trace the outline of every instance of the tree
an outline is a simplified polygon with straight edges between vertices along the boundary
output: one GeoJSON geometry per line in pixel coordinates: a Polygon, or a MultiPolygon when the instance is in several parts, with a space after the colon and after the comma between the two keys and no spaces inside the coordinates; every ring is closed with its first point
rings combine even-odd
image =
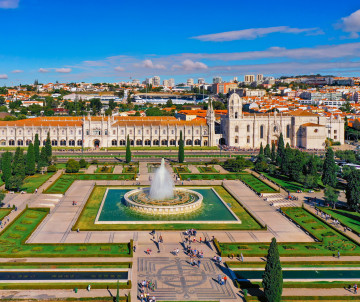
{"type": "Polygon", "coordinates": [[[50,133],[48,131],[47,136],[46,142],[44,147],[45,149],[45,151],[47,163],[46,165],[49,165],[51,163],[52,153],[52,149],[50,137],[50,133]]]}
{"type": "Polygon", "coordinates": [[[271,145],[267,144],[264,150],[264,156],[267,158],[271,158],[271,153],[270,146],[271,145]]]}
{"type": "Polygon", "coordinates": [[[82,168],[86,168],[87,167],[87,163],[84,159],[80,159],[79,164],[81,169],[82,168]]]}
{"type": "Polygon", "coordinates": [[[8,183],[6,188],[9,190],[19,191],[21,187],[23,184],[23,178],[19,175],[13,175],[9,178],[8,183]]]}
{"type": "Polygon", "coordinates": [[[264,154],[264,149],[262,143],[262,141],[260,145],[259,156],[258,154],[259,158],[261,155],[263,158],[264,154]]]}
{"type": "Polygon", "coordinates": [[[66,164],[66,173],[75,173],[79,172],[80,166],[78,161],[77,163],[77,161],[73,159],[69,159],[66,164]]]}
{"type": "Polygon", "coordinates": [[[230,171],[235,172],[240,172],[251,165],[251,162],[243,157],[242,156],[238,156],[235,158],[231,158],[225,161],[223,165],[224,168],[230,171]]]}
{"type": "Polygon", "coordinates": [[[129,135],[127,136],[126,151],[126,157],[125,159],[126,163],[130,163],[131,161],[131,157],[132,157],[131,153],[131,149],[129,135]]]}
{"type": "Polygon", "coordinates": [[[347,180],[346,193],[347,203],[350,208],[355,211],[360,211],[360,171],[358,170],[353,170],[349,175],[347,180]]]}
{"type": "Polygon", "coordinates": [[[179,163],[183,163],[184,161],[185,156],[184,151],[184,142],[182,132],[181,130],[180,132],[179,146],[178,151],[178,161],[179,163]]]}
{"type": "Polygon", "coordinates": [[[337,175],[336,177],[337,167],[334,158],[334,154],[333,149],[329,147],[326,152],[325,159],[323,165],[322,183],[326,186],[336,187],[337,181],[337,175]]]}
{"type": "Polygon", "coordinates": [[[119,279],[117,282],[117,291],[116,298],[116,302],[119,302],[120,301],[119,292],[119,279]]]}
{"type": "Polygon", "coordinates": [[[325,200],[330,204],[332,205],[335,210],[336,201],[337,202],[338,200],[338,194],[334,188],[329,186],[327,186],[324,191],[325,200]]]}
{"type": "Polygon", "coordinates": [[[171,99],[168,99],[166,103],[166,107],[172,107],[173,105],[173,103],[171,99]]]}
{"type": "Polygon", "coordinates": [[[12,153],[8,151],[4,153],[3,152],[1,165],[2,169],[2,179],[5,183],[6,188],[8,187],[8,183],[9,179],[12,175],[12,171],[11,167],[12,163],[12,153]]]}
{"type": "Polygon", "coordinates": [[[46,150],[45,146],[41,148],[41,151],[38,164],[37,169],[39,171],[44,167],[48,166],[48,161],[47,157],[46,150]]]}
{"type": "Polygon", "coordinates": [[[25,160],[23,150],[19,147],[18,147],[15,152],[15,153],[12,164],[12,175],[15,176],[19,176],[22,180],[25,179],[25,160]]]}
{"type": "Polygon", "coordinates": [[[26,156],[26,175],[34,175],[35,173],[35,160],[34,145],[30,142],[26,156]]]}
{"type": "Polygon", "coordinates": [[[269,248],[267,257],[267,261],[263,278],[262,284],[264,289],[264,294],[267,302],[277,302],[281,301],[282,290],[283,286],[283,277],[278,248],[277,245],[276,238],[273,238],[269,248]]]}
{"type": "Polygon", "coordinates": [[[39,135],[37,134],[35,134],[34,145],[34,152],[35,162],[38,163],[40,158],[40,149],[39,151],[40,146],[39,135]]]}
{"type": "Polygon", "coordinates": [[[271,151],[271,160],[274,164],[276,161],[276,147],[274,142],[272,142],[271,151]]]}
{"type": "Polygon", "coordinates": [[[277,154],[276,161],[277,165],[279,165],[280,166],[282,162],[284,156],[285,148],[283,137],[283,135],[281,132],[279,138],[278,143],[277,154]]]}

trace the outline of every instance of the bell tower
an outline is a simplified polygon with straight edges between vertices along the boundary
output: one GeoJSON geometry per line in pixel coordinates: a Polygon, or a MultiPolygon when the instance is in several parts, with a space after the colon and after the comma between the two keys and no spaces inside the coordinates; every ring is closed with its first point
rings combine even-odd
{"type": "Polygon", "coordinates": [[[206,119],[207,117],[207,122],[209,133],[209,146],[215,146],[215,122],[216,118],[215,117],[215,113],[213,108],[212,101],[210,98],[208,104],[207,114],[206,119]]]}
{"type": "Polygon", "coordinates": [[[242,115],[242,100],[238,94],[237,93],[233,93],[230,97],[228,101],[228,117],[230,120],[235,119],[240,119],[242,115]]]}

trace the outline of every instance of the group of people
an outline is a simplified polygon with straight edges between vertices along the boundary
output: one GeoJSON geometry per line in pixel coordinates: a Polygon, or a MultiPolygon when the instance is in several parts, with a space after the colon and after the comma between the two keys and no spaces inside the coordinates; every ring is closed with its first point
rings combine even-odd
{"type": "Polygon", "coordinates": [[[227,281],[227,278],[226,274],[225,276],[218,275],[218,283],[221,285],[226,285],[227,281]]]}
{"type": "Polygon", "coordinates": [[[191,249],[191,246],[188,246],[186,250],[186,254],[191,257],[203,258],[204,256],[203,251],[200,251],[196,249],[191,249]]]}
{"type": "Polygon", "coordinates": [[[5,216],[1,221],[0,219],[0,224],[1,228],[5,227],[7,223],[8,223],[10,219],[9,216],[5,216]]]}
{"type": "Polygon", "coordinates": [[[139,285],[140,289],[140,293],[139,297],[141,301],[142,302],[156,302],[156,300],[155,296],[151,296],[149,292],[152,291],[154,291],[156,287],[156,282],[153,282],[149,280],[143,280],[139,285]]]}

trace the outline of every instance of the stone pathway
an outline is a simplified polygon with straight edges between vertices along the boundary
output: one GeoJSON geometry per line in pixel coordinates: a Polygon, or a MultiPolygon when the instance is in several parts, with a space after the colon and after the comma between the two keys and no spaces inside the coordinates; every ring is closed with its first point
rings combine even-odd
{"type": "Polygon", "coordinates": [[[123,169],[123,165],[115,165],[114,169],[113,174],[122,174],[123,169]]]}
{"type": "Polygon", "coordinates": [[[91,165],[86,169],[85,174],[93,174],[97,168],[97,166],[95,165],[91,165]]]}

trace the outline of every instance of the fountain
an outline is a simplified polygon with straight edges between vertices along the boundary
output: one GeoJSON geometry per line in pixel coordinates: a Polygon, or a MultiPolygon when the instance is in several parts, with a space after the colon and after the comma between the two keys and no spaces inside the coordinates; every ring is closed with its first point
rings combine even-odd
{"type": "Polygon", "coordinates": [[[200,208],[202,204],[203,197],[200,193],[190,190],[182,188],[175,188],[171,176],[165,166],[165,161],[163,158],[160,166],[156,171],[152,182],[150,188],[145,188],[137,189],[127,192],[124,196],[125,201],[127,206],[136,211],[148,214],[180,214],[192,212],[200,208]]]}

